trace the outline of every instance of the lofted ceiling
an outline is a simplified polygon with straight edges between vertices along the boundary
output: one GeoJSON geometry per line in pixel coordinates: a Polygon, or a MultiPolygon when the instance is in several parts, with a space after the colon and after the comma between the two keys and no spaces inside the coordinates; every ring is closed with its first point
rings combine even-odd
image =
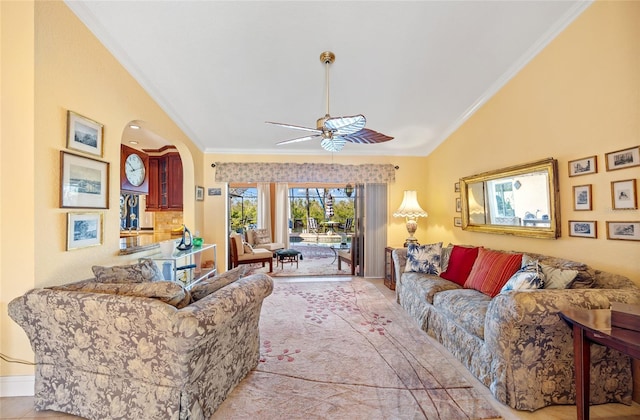
{"type": "MultiPolygon", "coordinates": [[[[360,114],[367,117],[367,127],[395,138],[391,141],[374,145],[347,144],[340,154],[361,155],[427,156],[589,5],[589,1],[324,1],[104,1],[66,0],[69,7],[202,151],[207,153],[272,154],[328,154],[318,140],[275,146],[280,141],[298,137],[306,133],[264,123],[273,121],[315,128],[317,119],[326,114],[325,67],[318,58],[323,51],[333,51],[337,57],[330,69],[330,112],[333,117],[360,114]]],[[[156,148],[162,139],[136,132],[139,148],[156,148]]]]}

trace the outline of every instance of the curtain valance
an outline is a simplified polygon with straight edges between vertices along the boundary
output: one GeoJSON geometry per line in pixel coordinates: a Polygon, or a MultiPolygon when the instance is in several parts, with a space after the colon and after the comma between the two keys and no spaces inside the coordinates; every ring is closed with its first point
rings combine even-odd
{"type": "Polygon", "coordinates": [[[395,167],[390,164],[368,164],[354,165],[311,163],[299,163],[231,162],[215,162],[216,171],[215,178],[216,182],[318,182],[335,183],[348,182],[371,183],[389,183],[395,181],[395,167]]]}

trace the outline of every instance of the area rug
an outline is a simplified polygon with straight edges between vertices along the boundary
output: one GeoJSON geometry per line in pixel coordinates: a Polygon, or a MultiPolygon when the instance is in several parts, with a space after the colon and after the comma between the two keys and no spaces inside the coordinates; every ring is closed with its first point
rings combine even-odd
{"type": "Polygon", "coordinates": [[[339,271],[338,268],[336,255],[333,250],[327,247],[303,244],[292,244],[291,248],[301,252],[301,257],[297,263],[288,263],[281,264],[274,259],[273,266],[273,270],[270,274],[268,266],[264,267],[260,264],[251,264],[249,270],[249,274],[260,273],[267,273],[273,277],[308,276],[350,275],[350,266],[344,263],[339,271]]]}
{"type": "Polygon", "coordinates": [[[348,281],[305,282],[276,279],[274,293],[264,300],[260,323],[261,344],[259,364],[232,392],[214,415],[214,419],[487,419],[500,418],[490,402],[461,375],[462,365],[454,366],[401,309],[367,280],[356,278],[348,281]]]}

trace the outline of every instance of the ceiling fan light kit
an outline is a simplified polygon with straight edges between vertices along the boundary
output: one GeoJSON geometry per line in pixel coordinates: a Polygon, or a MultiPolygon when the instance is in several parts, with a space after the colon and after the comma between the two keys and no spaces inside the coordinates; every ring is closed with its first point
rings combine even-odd
{"type": "Polygon", "coordinates": [[[313,134],[279,142],[277,145],[282,145],[311,140],[316,139],[321,139],[321,147],[330,152],[337,152],[341,151],[347,142],[363,144],[369,144],[385,142],[394,138],[366,128],[366,118],[362,114],[351,116],[335,117],[331,117],[329,111],[329,67],[335,60],[335,54],[329,51],[324,51],[320,56],[321,61],[326,67],[326,112],[325,116],[318,119],[316,123],[316,129],[288,124],[267,121],[267,123],[309,132],[313,134]]]}

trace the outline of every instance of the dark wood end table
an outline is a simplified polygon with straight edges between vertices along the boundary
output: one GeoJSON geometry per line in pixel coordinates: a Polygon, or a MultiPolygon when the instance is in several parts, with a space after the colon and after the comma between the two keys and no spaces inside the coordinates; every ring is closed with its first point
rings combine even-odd
{"type": "Polygon", "coordinates": [[[611,326],[611,309],[590,310],[586,309],[566,309],[561,311],[560,316],[572,326],[574,341],[574,352],[577,419],[589,419],[590,385],[590,343],[597,343],[611,348],[637,359],[640,358],[640,332],[611,326]]]}

